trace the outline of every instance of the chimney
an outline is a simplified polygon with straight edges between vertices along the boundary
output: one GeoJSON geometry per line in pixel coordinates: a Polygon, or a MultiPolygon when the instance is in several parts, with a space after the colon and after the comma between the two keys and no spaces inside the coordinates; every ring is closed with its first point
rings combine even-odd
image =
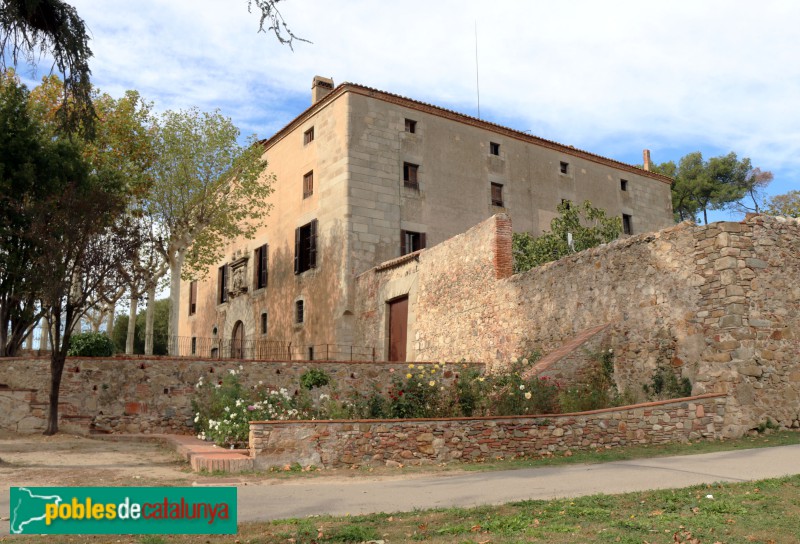
{"type": "Polygon", "coordinates": [[[651,167],[650,149],[644,149],[643,152],[643,169],[646,171],[650,171],[651,167]]]}
{"type": "Polygon", "coordinates": [[[320,76],[314,76],[312,84],[312,105],[316,103],[323,98],[332,92],[334,85],[333,79],[320,76]]]}

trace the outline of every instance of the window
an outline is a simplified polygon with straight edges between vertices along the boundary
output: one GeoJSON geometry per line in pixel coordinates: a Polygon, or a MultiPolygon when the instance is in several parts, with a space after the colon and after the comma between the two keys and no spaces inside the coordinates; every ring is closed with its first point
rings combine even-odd
{"type": "Polygon", "coordinates": [[[620,179],[620,190],[623,191],[627,191],[628,181],[624,179],[620,179]]]}
{"type": "Polygon", "coordinates": [[[295,230],[295,274],[300,274],[308,270],[316,267],[317,239],[317,219],[295,230]]]}
{"type": "Polygon", "coordinates": [[[219,305],[228,301],[228,294],[227,290],[228,280],[228,265],[224,265],[218,268],[218,298],[217,298],[219,305]]]}
{"type": "Polygon", "coordinates": [[[502,195],[503,185],[496,183],[491,183],[491,197],[492,205],[495,206],[503,207],[503,193],[502,195]]]}
{"type": "Polygon", "coordinates": [[[409,188],[418,189],[418,165],[407,162],[403,164],[403,174],[404,186],[409,188]]]}
{"type": "Polygon", "coordinates": [[[189,316],[196,314],[197,298],[197,282],[193,280],[190,284],[189,303],[189,316]]]}
{"type": "Polygon", "coordinates": [[[490,142],[489,149],[491,155],[495,155],[499,156],[500,152],[499,150],[500,148],[500,143],[490,142]]]}
{"type": "Polygon", "coordinates": [[[416,128],[417,122],[413,120],[409,119],[405,119],[405,132],[410,133],[416,133],[416,128]]]}
{"type": "Polygon", "coordinates": [[[266,312],[261,313],[260,322],[261,327],[260,328],[262,336],[267,334],[268,317],[266,312]]]}
{"type": "Polygon", "coordinates": [[[565,210],[570,210],[571,208],[571,201],[567,199],[561,199],[561,203],[565,210]]]}
{"type": "Polygon", "coordinates": [[[401,256],[426,248],[426,234],[411,231],[401,230],[401,256]]]}
{"type": "Polygon", "coordinates": [[[560,163],[560,172],[563,174],[568,174],[569,163],[562,161],[560,163]]]}
{"type": "Polygon", "coordinates": [[[314,127],[310,128],[304,132],[304,145],[308,145],[310,143],[314,140],[314,127]]]}
{"type": "Polygon", "coordinates": [[[303,180],[303,198],[309,198],[313,193],[313,170],[304,175],[303,180]]]}
{"type": "Polygon", "coordinates": [[[629,235],[633,234],[632,225],[632,216],[627,214],[623,214],[622,216],[623,230],[623,234],[629,235]]]}
{"type": "Polygon", "coordinates": [[[197,338],[195,337],[191,337],[191,353],[192,355],[196,354],[197,350],[197,338]]]}
{"type": "Polygon", "coordinates": [[[297,300],[295,303],[295,321],[298,325],[304,323],[304,300],[297,300]]]}
{"type": "Polygon", "coordinates": [[[255,288],[260,289],[266,287],[268,282],[268,245],[265,244],[255,249],[254,254],[254,262],[255,288]]]}

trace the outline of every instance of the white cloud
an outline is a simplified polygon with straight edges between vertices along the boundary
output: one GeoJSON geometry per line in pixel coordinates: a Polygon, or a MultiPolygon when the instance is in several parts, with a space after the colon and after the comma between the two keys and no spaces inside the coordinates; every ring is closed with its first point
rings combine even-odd
{"type": "Polygon", "coordinates": [[[796,21],[800,20],[800,3],[774,0],[754,2],[713,0],[660,2],[575,0],[562,2],[467,1],[401,2],[290,0],[279,5],[294,33],[310,39],[314,44],[297,43],[293,53],[269,35],[257,34],[258,16],[247,12],[247,0],[152,0],[95,2],[80,0],[73,2],[92,32],[95,57],[91,64],[96,84],[115,95],[131,87],[157,102],[157,108],[219,107],[245,131],[269,136],[309,104],[311,78],[316,74],[334,77],[336,82],[353,81],[469,113],[476,112],[475,65],[475,22],[478,26],[481,110],[484,117],[551,139],[631,162],[640,161],[642,147],[651,147],[656,161],[679,158],[674,152],[701,149],[712,155],[734,150],[753,159],[753,163],[784,174],[776,179],[789,179],[800,166],[798,147],[800,65],[796,61],[796,21]]]}

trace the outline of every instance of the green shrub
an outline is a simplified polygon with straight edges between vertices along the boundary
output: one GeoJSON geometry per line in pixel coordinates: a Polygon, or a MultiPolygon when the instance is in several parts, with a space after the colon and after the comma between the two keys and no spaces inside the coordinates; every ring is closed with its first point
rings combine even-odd
{"type": "Polygon", "coordinates": [[[104,333],[99,333],[90,332],[74,334],[70,337],[70,345],[68,351],[68,356],[87,357],[108,357],[114,355],[114,345],[112,340],[104,333]]]}
{"type": "Polygon", "coordinates": [[[325,386],[329,384],[331,379],[327,373],[320,369],[312,368],[301,375],[300,380],[302,387],[308,390],[325,386]]]}
{"type": "Polygon", "coordinates": [[[250,389],[241,386],[237,370],[230,370],[220,379],[206,381],[201,377],[195,387],[197,391],[192,401],[193,409],[195,413],[194,424],[199,438],[212,441],[220,446],[242,446],[248,443],[250,421],[304,419],[312,419],[314,415],[307,409],[308,401],[301,395],[292,395],[287,389],[274,390],[259,385],[250,389]]]}
{"type": "Polygon", "coordinates": [[[687,397],[691,395],[692,389],[691,381],[687,377],[680,378],[676,372],[664,365],[659,365],[654,372],[652,376],[649,384],[644,384],[643,389],[650,400],[658,400],[687,397]]]}
{"type": "Polygon", "coordinates": [[[614,361],[613,350],[609,349],[589,354],[592,360],[585,373],[579,381],[562,391],[559,398],[561,409],[565,412],[576,412],[587,411],[617,406],[628,403],[628,399],[619,393],[614,380],[614,361]]]}

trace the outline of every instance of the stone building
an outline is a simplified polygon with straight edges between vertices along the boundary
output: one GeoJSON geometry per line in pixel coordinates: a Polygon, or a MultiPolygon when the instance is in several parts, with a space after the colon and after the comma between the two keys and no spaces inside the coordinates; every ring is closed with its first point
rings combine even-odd
{"type": "MultiPolygon", "coordinates": [[[[311,106],[273,136],[263,141],[269,172],[276,174],[270,217],[253,240],[231,240],[222,259],[203,279],[181,285],[180,354],[259,357],[327,358],[331,359],[402,358],[404,338],[392,354],[387,346],[360,341],[355,351],[355,277],[379,264],[441,242],[500,212],[512,217],[515,230],[538,233],[548,228],[562,199],[590,202],[623,219],[625,233],[656,231],[673,223],[669,178],[648,171],[649,153],[645,151],[644,169],[401,96],[347,82],[335,87],[331,79],[314,77],[311,106]]],[[[403,312],[401,296],[392,311],[403,312]]]]}

